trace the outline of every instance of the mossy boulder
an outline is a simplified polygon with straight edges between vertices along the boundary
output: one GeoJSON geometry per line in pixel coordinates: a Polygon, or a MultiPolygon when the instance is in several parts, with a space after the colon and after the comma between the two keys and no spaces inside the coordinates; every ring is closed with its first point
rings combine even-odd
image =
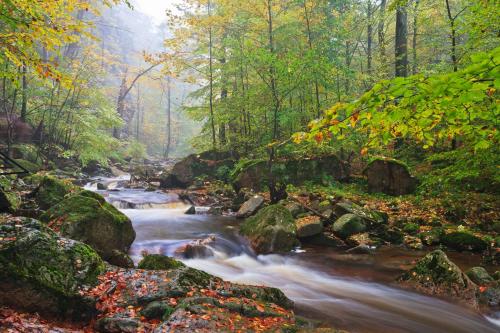
{"type": "Polygon", "coordinates": [[[84,191],[79,194],[70,196],[51,208],[41,216],[42,221],[49,223],[64,236],[70,238],[78,240],[90,245],[106,260],[113,264],[119,265],[124,261],[114,262],[113,259],[117,257],[117,251],[126,254],[135,238],[135,232],[132,226],[130,219],[114,207],[108,203],[99,195],[89,191],[84,191]]]}
{"type": "Polygon", "coordinates": [[[296,236],[296,230],[295,221],[289,210],[280,205],[272,205],[262,209],[255,215],[245,220],[240,229],[240,233],[248,238],[254,250],[259,254],[278,252],[287,252],[293,249],[298,243],[296,236]]]}
{"type": "Polygon", "coordinates": [[[306,217],[299,219],[295,220],[297,235],[299,238],[311,237],[322,233],[323,229],[323,224],[319,216],[311,216],[310,217],[306,217]]]}
{"type": "MultiPolygon", "coordinates": [[[[335,155],[331,155],[312,159],[297,159],[277,161],[273,162],[273,175],[279,183],[298,185],[302,185],[307,182],[311,182],[321,184],[330,182],[334,180],[340,181],[349,178],[349,171],[346,165],[335,155]]],[[[256,160],[249,161],[239,167],[233,174],[233,185],[236,190],[247,188],[257,191],[261,191],[267,187],[269,178],[269,169],[267,160],[256,160]]]]}
{"type": "Polygon", "coordinates": [[[365,232],[367,230],[366,223],[362,218],[357,215],[353,214],[345,214],[338,219],[333,225],[333,231],[341,237],[341,238],[346,239],[350,236],[356,234],[365,232]]]}
{"type": "Polygon", "coordinates": [[[475,283],[482,286],[486,285],[494,281],[494,280],[483,267],[474,267],[467,271],[466,273],[469,278],[475,283]]]}
{"type": "Polygon", "coordinates": [[[166,270],[180,268],[185,266],[183,263],[170,257],[156,254],[149,254],[144,256],[142,260],[139,262],[138,267],[139,269],[152,270],[166,270]]]}
{"type": "Polygon", "coordinates": [[[160,319],[165,318],[164,320],[168,319],[168,317],[174,310],[174,308],[170,307],[168,303],[159,301],[155,301],[150,303],[146,306],[144,308],[141,312],[141,315],[150,320],[153,319],[160,319]]]}
{"type": "Polygon", "coordinates": [[[368,225],[373,226],[377,226],[385,224],[388,222],[388,218],[387,214],[364,208],[350,201],[342,201],[334,205],[334,212],[337,217],[340,217],[346,214],[353,214],[358,216],[364,220],[368,225]]]}
{"type": "Polygon", "coordinates": [[[455,250],[460,251],[464,251],[481,252],[485,250],[489,246],[486,242],[480,238],[470,233],[461,231],[451,232],[452,233],[444,234],[441,238],[441,242],[448,247],[455,250]]]}
{"type": "Polygon", "coordinates": [[[475,307],[477,306],[476,294],[478,290],[477,285],[472,282],[466,274],[461,271],[459,267],[450,260],[443,251],[437,250],[428,254],[423,258],[417,262],[416,266],[403,274],[399,279],[399,282],[406,286],[413,288],[417,290],[431,295],[451,297],[462,300],[475,307]]]}
{"type": "Polygon", "coordinates": [[[35,191],[35,197],[41,209],[45,210],[61,202],[68,194],[73,193],[79,189],[67,180],[61,180],[52,176],[46,176],[41,179],[40,185],[35,191]]]}
{"type": "Polygon", "coordinates": [[[22,218],[12,218],[0,224],[0,303],[25,310],[63,316],[67,318],[79,319],[90,315],[95,311],[93,302],[80,296],[79,291],[84,287],[93,286],[98,282],[97,278],[105,269],[104,263],[98,254],[90,247],[80,242],[60,237],[37,220],[22,218]]]}
{"type": "Polygon", "coordinates": [[[5,212],[15,212],[19,207],[21,203],[21,199],[18,193],[14,191],[11,185],[11,181],[4,177],[0,177],[0,213],[5,212]]]}
{"type": "Polygon", "coordinates": [[[41,165],[33,163],[29,161],[22,159],[15,159],[14,161],[30,173],[37,172],[41,169],[41,165]]]}
{"type": "Polygon", "coordinates": [[[370,192],[381,193],[396,196],[410,194],[414,192],[418,181],[411,175],[407,166],[400,161],[387,158],[377,158],[370,162],[364,170],[363,173],[367,178],[368,182],[368,188],[370,192]]]}

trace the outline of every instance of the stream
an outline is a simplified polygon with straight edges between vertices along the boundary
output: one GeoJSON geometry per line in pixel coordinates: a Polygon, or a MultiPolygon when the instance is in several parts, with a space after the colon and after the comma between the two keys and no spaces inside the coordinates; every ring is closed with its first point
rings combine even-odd
{"type": "MultiPolygon", "coordinates": [[[[486,317],[466,308],[441,299],[426,296],[400,289],[392,281],[424,253],[395,248],[381,248],[373,255],[362,255],[346,254],[338,250],[321,247],[306,247],[284,255],[264,255],[256,256],[237,232],[240,221],[230,217],[203,215],[184,215],[187,206],[181,202],[176,194],[119,188],[120,182],[126,179],[119,179],[105,179],[106,184],[112,190],[98,191],[132,220],[137,237],[129,252],[133,260],[138,263],[144,252],[176,256],[176,250],[193,240],[211,237],[216,240],[209,245],[214,255],[206,258],[182,259],[185,264],[233,282],[278,287],[295,302],[297,314],[323,321],[337,328],[360,333],[414,332],[487,333],[500,331],[500,313],[493,313],[486,317]]],[[[450,256],[463,270],[480,262],[480,256],[458,253],[450,256]]],[[[87,189],[96,190],[95,185],[88,185],[87,189]]]]}

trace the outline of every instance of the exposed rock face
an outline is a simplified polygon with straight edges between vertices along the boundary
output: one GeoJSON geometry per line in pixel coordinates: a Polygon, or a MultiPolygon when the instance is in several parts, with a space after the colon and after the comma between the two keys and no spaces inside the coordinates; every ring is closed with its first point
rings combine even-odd
{"type": "Polygon", "coordinates": [[[58,236],[52,231],[36,220],[23,218],[12,218],[5,221],[0,221],[0,303],[25,310],[75,319],[82,319],[89,316],[95,312],[94,302],[81,296],[79,292],[83,286],[92,286],[96,284],[98,275],[104,272],[104,263],[96,252],[85,244],[58,236]]]}
{"type": "Polygon", "coordinates": [[[296,231],[295,222],[290,212],[284,207],[280,205],[273,205],[264,208],[255,215],[245,220],[241,227],[240,232],[249,239],[252,246],[256,252],[261,254],[277,252],[287,252],[293,249],[298,243],[296,236],[296,231]]]}
{"type": "Polygon", "coordinates": [[[323,229],[323,225],[319,216],[311,216],[309,217],[305,217],[298,219],[295,221],[297,232],[297,236],[300,238],[311,237],[322,233],[323,229]]]}
{"type": "Polygon", "coordinates": [[[199,154],[192,154],[175,164],[171,172],[161,177],[160,186],[162,188],[186,188],[193,184],[198,177],[218,178],[219,174],[223,168],[229,170],[234,166],[234,160],[230,153],[210,151],[199,154]]]}
{"type": "Polygon", "coordinates": [[[360,217],[356,215],[352,214],[345,214],[338,219],[333,225],[333,231],[341,237],[345,239],[352,235],[365,232],[367,228],[364,220],[360,217]]]}
{"type": "Polygon", "coordinates": [[[154,270],[165,270],[174,269],[186,266],[183,263],[172,258],[166,256],[155,254],[148,254],[139,262],[138,267],[139,269],[154,270]]]}
{"type": "Polygon", "coordinates": [[[364,173],[368,180],[368,187],[370,192],[378,192],[396,196],[410,194],[416,190],[417,181],[410,173],[406,165],[398,161],[390,159],[377,159],[373,161],[365,168],[364,173]]]}
{"type": "Polygon", "coordinates": [[[241,206],[236,215],[237,217],[242,218],[246,218],[251,216],[255,214],[264,204],[264,197],[263,197],[259,195],[254,195],[241,206]]]}
{"type": "Polygon", "coordinates": [[[126,254],[135,238],[135,233],[130,220],[126,216],[104,200],[104,198],[97,194],[89,191],[83,191],[76,195],[70,196],[48,210],[41,218],[44,222],[51,223],[51,227],[59,231],[63,236],[81,241],[93,247],[103,258],[113,264],[122,264],[123,261],[117,262],[112,260],[117,257],[117,251],[126,254]]]}
{"type": "Polygon", "coordinates": [[[78,190],[77,188],[68,181],[64,180],[61,180],[51,176],[45,176],[41,181],[39,187],[35,190],[36,194],[35,196],[38,203],[41,208],[45,210],[57,204],[63,200],[65,196],[78,190]]]}
{"type": "Polygon", "coordinates": [[[436,250],[426,255],[425,257],[418,261],[415,267],[402,275],[399,279],[403,286],[408,286],[426,294],[440,296],[451,297],[465,302],[477,308],[477,300],[476,296],[478,289],[476,285],[454,263],[450,261],[444,252],[440,250],[436,250]]]}
{"type": "MultiPolygon", "coordinates": [[[[286,184],[301,185],[308,181],[320,183],[330,180],[345,180],[349,175],[347,168],[335,155],[314,159],[308,159],[281,161],[276,161],[273,165],[273,174],[277,179],[278,182],[286,184]]],[[[268,163],[264,160],[254,160],[243,166],[235,176],[233,180],[233,185],[236,190],[247,188],[257,191],[264,189],[268,184],[269,176],[268,163]]]]}

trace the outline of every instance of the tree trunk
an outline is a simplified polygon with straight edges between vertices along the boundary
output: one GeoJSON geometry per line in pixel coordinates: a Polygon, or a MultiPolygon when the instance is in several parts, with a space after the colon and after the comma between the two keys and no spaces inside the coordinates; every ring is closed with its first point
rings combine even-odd
{"type": "Polygon", "coordinates": [[[418,70],[417,51],[417,47],[418,25],[418,16],[419,0],[415,0],[414,10],[413,17],[413,30],[412,49],[412,53],[413,57],[412,62],[412,74],[416,74],[418,70]]]}
{"type": "Polygon", "coordinates": [[[368,0],[367,7],[367,18],[368,22],[367,29],[367,73],[370,75],[372,71],[372,59],[373,29],[373,24],[372,20],[373,12],[371,0],[368,0]]]}
{"type": "Polygon", "coordinates": [[[445,0],[446,6],[451,32],[450,38],[451,40],[451,56],[453,67],[453,71],[456,72],[458,71],[458,64],[456,47],[457,45],[456,28],[455,23],[456,17],[452,16],[449,0],[445,0]]]}
{"type": "Polygon", "coordinates": [[[408,36],[407,15],[407,11],[405,6],[398,6],[396,10],[396,22],[395,57],[395,77],[404,77],[408,76],[408,36]]]}
{"type": "Polygon", "coordinates": [[[386,4],[386,0],[382,0],[380,5],[380,9],[378,27],[378,38],[379,48],[380,60],[384,68],[385,66],[386,53],[385,46],[385,18],[386,4]]]}
{"type": "MultiPolygon", "coordinates": [[[[213,149],[216,149],[216,140],[215,123],[213,105],[213,30],[210,22],[209,31],[209,100],[210,118],[211,123],[212,137],[212,143],[213,149]]],[[[208,0],[207,7],[208,15],[210,19],[211,16],[211,0],[208,0]]]]}

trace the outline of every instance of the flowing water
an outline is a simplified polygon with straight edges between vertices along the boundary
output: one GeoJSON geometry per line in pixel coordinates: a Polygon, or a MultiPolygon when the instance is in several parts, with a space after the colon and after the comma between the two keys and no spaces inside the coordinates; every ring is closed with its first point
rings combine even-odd
{"type": "MultiPolygon", "coordinates": [[[[186,215],[182,212],[188,207],[182,203],[175,194],[122,189],[118,191],[100,191],[107,199],[132,219],[137,236],[130,253],[135,262],[140,260],[142,251],[175,256],[177,249],[196,239],[202,239],[212,236],[213,241],[209,246],[213,253],[211,257],[182,260],[186,264],[233,282],[279,287],[296,305],[296,312],[310,318],[314,318],[352,332],[422,332],[479,333],[500,332],[500,313],[493,313],[488,317],[484,317],[468,309],[446,301],[421,295],[400,289],[392,284],[396,277],[422,254],[395,249],[381,249],[374,255],[350,255],[324,248],[305,248],[286,255],[273,255],[255,256],[246,243],[237,234],[238,221],[234,218],[203,215],[186,215]]],[[[455,255],[452,259],[464,268],[478,261],[480,257],[455,255]]],[[[108,184],[116,184],[116,180],[108,180],[108,184]]]]}

